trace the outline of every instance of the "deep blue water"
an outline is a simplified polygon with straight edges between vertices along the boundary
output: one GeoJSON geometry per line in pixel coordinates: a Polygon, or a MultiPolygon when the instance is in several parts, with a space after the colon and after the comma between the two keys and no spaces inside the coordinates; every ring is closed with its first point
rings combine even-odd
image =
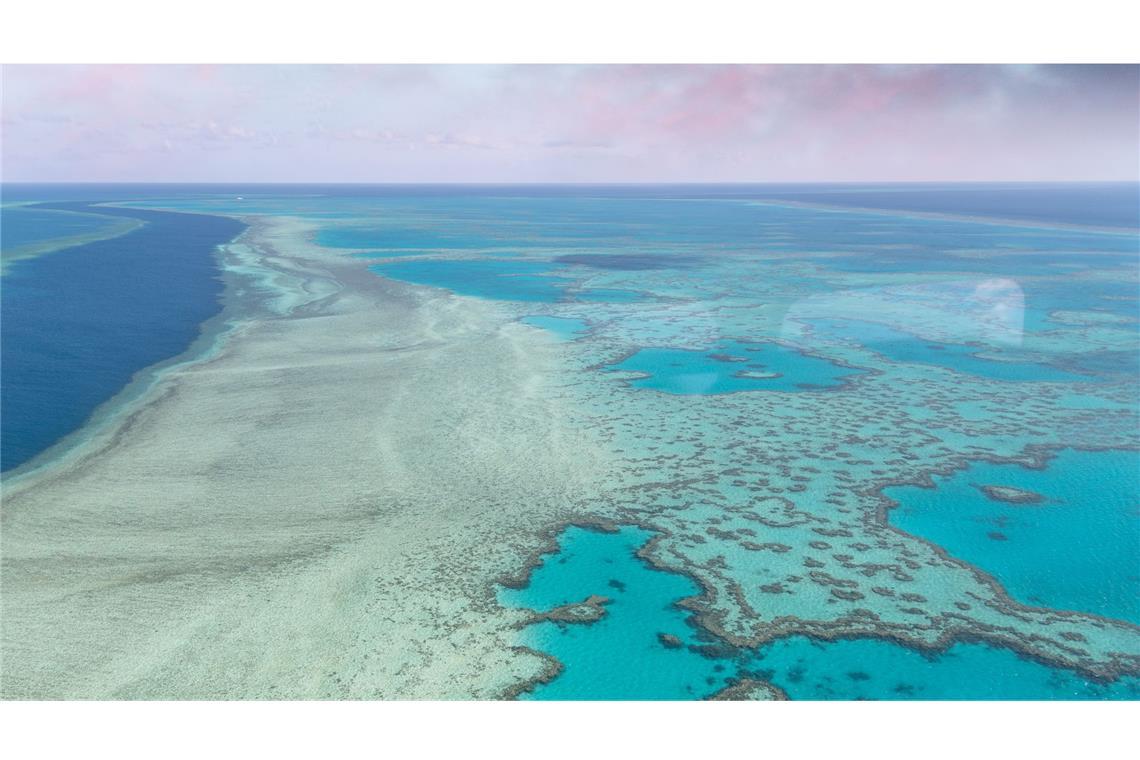
{"type": "Polygon", "coordinates": [[[22,464],[83,424],[97,406],[125,387],[137,371],[183,352],[198,335],[202,323],[219,312],[222,287],[212,250],[237,236],[245,226],[229,218],[133,209],[109,208],[62,202],[42,207],[138,219],[146,224],[121,237],[86,244],[14,263],[3,278],[2,319],[0,326],[3,374],[0,396],[0,469],[7,470],[22,464]]]}
{"type": "Polygon", "coordinates": [[[542,612],[598,594],[609,599],[603,619],[590,624],[537,623],[524,630],[524,642],[558,658],[565,668],[552,682],[539,686],[524,698],[541,700],[590,699],[692,699],[710,696],[740,675],[765,679],[796,700],[1004,699],[1008,700],[1079,699],[1135,699],[1140,697],[1140,679],[1127,677],[1105,685],[1021,657],[1011,651],[982,644],[958,643],[941,653],[928,654],[882,639],[816,641],[800,635],[774,641],[754,651],[734,651],[699,633],[677,602],[700,591],[692,581],[682,575],[656,570],[635,555],[652,534],[628,525],[615,534],[570,526],[561,536],[557,552],[547,555],[522,589],[500,589],[502,603],[542,612]],[[660,634],[675,637],[668,646],[660,634]]]}
{"type": "Polygon", "coordinates": [[[940,545],[952,556],[968,562],[994,575],[1015,599],[1031,605],[1094,613],[1140,624],[1140,516],[1137,499],[1140,494],[1140,466],[1135,452],[1062,450],[1040,471],[1013,464],[973,463],[969,469],[934,478],[937,487],[897,486],[883,492],[900,505],[889,514],[892,525],[940,545]],[[1040,503],[1012,504],[991,499],[978,486],[1007,486],[1042,496],[1040,503]]]}
{"type": "Polygon", "coordinates": [[[41,243],[55,239],[99,232],[115,226],[115,220],[107,216],[75,213],[65,213],[34,207],[0,207],[0,250],[7,251],[30,244],[41,243]]]}

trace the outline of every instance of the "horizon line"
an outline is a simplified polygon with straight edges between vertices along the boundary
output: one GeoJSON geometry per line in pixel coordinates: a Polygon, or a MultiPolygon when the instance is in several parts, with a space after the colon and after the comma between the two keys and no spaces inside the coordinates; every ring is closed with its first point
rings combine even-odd
{"type": "Polygon", "coordinates": [[[419,186],[471,186],[476,187],[499,186],[575,186],[592,187],[603,186],[626,187],[665,186],[738,186],[789,185],[983,185],[991,184],[1044,185],[1054,184],[1065,185],[1085,184],[1116,185],[1140,185],[1140,178],[1123,180],[1091,179],[1057,180],[1013,180],[995,179],[973,180],[822,180],[660,181],[627,182],[611,181],[543,181],[523,182],[501,181],[435,181],[361,182],[317,180],[265,181],[260,180],[224,181],[197,180],[193,181],[161,180],[87,180],[65,181],[37,180],[0,180],[0,186],[9,185],[208,185],[221,186],[234,185],[301,186],[305,185],[414,187],[419,186]]]}

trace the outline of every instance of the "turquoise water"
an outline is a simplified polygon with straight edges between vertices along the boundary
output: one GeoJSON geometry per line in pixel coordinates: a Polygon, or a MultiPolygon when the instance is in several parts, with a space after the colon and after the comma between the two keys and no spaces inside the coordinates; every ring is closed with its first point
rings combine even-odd
{"type": "Polygon", "coordinates": [[[952,370],[1008,382],[1041,382],[1090,381],[1096,378],[1071,372],[1043,363],[1017,360],[1017,352],[993,346],[973,346],[924,340],[906,332],[876,323],[858,320],[814,319],[805,321],[815,334],[828,340],[838,339],[852,341],[883,355],[895,362],[930,364],[952,370]],[[984,358],[978,355],[982,351],[1002,355],[1014,354],[1012,358],[997,360],[984,358]]]}
{"type": "Polygon", "coordinates": [[[425,255],[423,251],[412,249],[391,249],[389,250],[363,251],[350,254],[353,258],[368,259],[380,259],[399,258],[425,255]]]}
{"type": "Polygon", "coordinates": [[[686,699],[699,698],[723,686],[728,668],[685,647],[669,648],[660,641],[659,634],[673,635],[686,644],[698,643],[684,613],[674,602],[699,593],[696,584],[681,575],[654,571],[634,553],[651,538],[649,532],[628,526],[613,535],[571,526],[560,538],[558,553],[546,557],[542,565],[533,571],[528,587],[520,590],[502,589],[499,597],[504,604],[542,611],[580,601],[594,594],[610,597],[604,618],[592,624],[562,624],[543,622],[529,627],[524,640],[531,646],[558,658],[566,668],[554,681],[537,689],[531,696],[540,699],[686,699]]]}
{"type": "Polygon", "coordinates": [[[916,651],[882,639],[816,641],[800,635],[774,641],[754,651],[732,650],[699,633],[676,602],[699,592],[698,586],[682,575],[656,570],[635,555],[653,534],[628,525],[613,534],[571,526],[560,535],[558,551],[545,556],[523,589],[501,588],[501,603],[543,612],[599,594],[609,598],[604,618],[594,623],[559,624],[545,621],[526,627],[522,642],[556,657],[565,668],[552,682],[538,686],[523,698],[543,700],[583,700],[690,699],[708,697],[741,675],[766,680],[797,700],[1015,699],[1135,699],[1140,697],[1140,679],[1128,677],[1105,685],[1021,657],[1013,652],[980,644],[958,643],[939,654],[916,651]],[[662,642],[661,633],[675,637],[671,647],[662,642]]]}
{"type": "Polygon", "coordinates": [[[508,301],[552,303],[564,299],[565,293],[559,280],[549,275],[551,267],[541,262],[496,260],[442,260],[432,259],[373,265],[372,270],[383,276],[444,289],[464,295],[508,301]]]}
{"type": "Polygon", "coordinates": [[[633,291],[594,288],[574,289],[567,276],[555,272],[557,265],[531,260],[481,259],[433,259],[376,264],[371,267],[373,271],[386,277],[448,290],[457,294],[504,301],[551,303],[562,301],[625,303],[637,301],[640,295],[633,291]]]}
{"type": "MultiPolygon", "coordinates": [[[[1140,436],[1140,259],[1134,221],[1136,187],[592,188],[301,187],[171,188],[81,188],[93,200],[133,199],[142,207],[303,217],[316,226],[315,240],[382,276],[493,302],[504,324],[519,319],[556,337],[542,388],[556,388],[569,423],[600,434],[608,455],[603,490],[577,495],[609,516],[668,529],[668,552],[715,586],[720,577],[740,591],[741,607],[725,595],[715,603],[740,629],[746,603],[764,624],[768,613],[837,625],[844,611],[865,607],[899,627],[919,618],[889,592],[915,591],[930,615],[962,611],[963,626],[1010,625],[1028,641],[1057,638],[1055,618],[1031,611],[1012,617],[978,602],[991,588],[931,557],[929,544],[874,528],[870,485],[908,479],[966,460],[1014,456],[1034,445],[1114,448],[1107,458],[1063,455],[1042,474],[998,465],[992,485],[1017,486],[1040,474],[1041,505],[1016,507],[991,501],[969,482],[944,477],[934,490],[912,489],[890,519],[998,577],[1019,600],[1135,620],[1137,549],[1132,538],[1138,484],[1126,475],[1140,436]],[[800,207],[785,201],[834,203],[1124,226],[1122,232],[800,207]],[[840,589],[813,581],[805,566],[841,578],[840,589]],[[857,587],[858,602],[832,593],[857,587]],[[642,375],[620,381],[614,369],[642,375]]],[[[765,676],[796,698],[1121,697],[1132,686],[1101,688],[1001,649],[962,643],[935,658],[880,640],[817,642],[794,636],[752,652],[727,651],[695,628],[674,602],[695,590],[687,578],[653,570],[632,555],[649,535],[629,528],[614,536],[573,529],[563,537],[571,552],[549,557],[530,588],[503,594],[511,604],[575,602],[597,592],[614,599],[597,625],[534,625],[523,638],[567,662],[567,672],[533,696],[690,698],[706,696],[740,674],[765,676]],[[667,647],[658,634],[674,636],[683,646],[667,647]]],[[[59,386],[42,383],[45,325],[94,367],[127,354],[98,341],[125,327],[196,327],[194,303],[133,325],[133,290],[144,288],[147,309],[190,296],[197,283],[219,287],[194,251],[172,256],[165,236],[108,268],[89,258],[75,271],[62,253],[54,269],[15,269],[12,281],[52,309],[53,277],[83,290],[65,325],[23,309],[34,350],[22,356],[5,353],[5,389],[22,376],[52,392],[23,407],[24,432],[52,440],[57,401],[90,379],[81,374],[59,386]],[[109,286],[101,277],[118,279],[115,303],[100,302],[88,285],[109,286]]],[[[1140,642],[1116,625],[1071,616],[1091,650],[1140,655],[1140,642]]],[[[14,307],[6,277],[4,308],[14,307]]],[[[37,189],[41,200],[63,190],[37,189]]]]}
{"type": "Polygon", "coordinates": [[[643,295],[635,290],[625,290],[609,288],[592,288],[588,287],[573,293],[573,300],[584,302],[591,302],[620,304],[633,303],[643,300],[643,295]]]}
{"type": "MultiPolygon", "coordinates": [[[[790,201],[852,207],[955,214],[976,218],[1012,219],[1135,229],[1140,225],[1140,187],[1135,183],[1065,183],[897,183],[853,184],[803,183],[638,185],[442,185],[438,184],[304,185],[149,185],[83,186],[84,196],[75,196],[73,189],[58,185],[5,185],[6,198],[23,199],[31,190],[34,198],[85,198],[160,197],[162,204],[183,203],[220,209],[233,207],[239,195],[242,207],[255,206],[259,211],[333,215],[350,208],[345,218],[368,218],[357,209],[374,210],[377,199],[422,207],[424,202],[442,198],[453,204],[475,209],[483,199],[513,200],[509,219],[528,219],[531,208],[545,201],[593,198],[609,201],[700,199],[704,201],[790,201]]],[[[605,219],[594,215],[574,220],[601,226],[605,219]]],[[[576,224],[567,234],[582,235],[576,224]]]]}
{"type": "MultiPolygon", "coordinates": [[[[1116,220],[1127,226],[1131,217],[1104,210],[1127,208],[1135,187],[991,187],[934,188],[786,186],[725,188],[505,187],[316,187],[306,188],[233,189],[246,194],[242,202],[207,196],[208,188],[194,189],[195,200],[164,200],[162,205],[244,212],[301,215],[326,225],[316,233],[321,244],[393,256],[424,254],[518,260],[522,276],[537,263],[563,274],[593,294],[575,300],[613,304],[682,299],[713,303],[726,298],[780,303],[873,281],[945,281],[946,276],[1014,280],[1024,293],[1025,331],[1039,334],[1059,327],[1049,316],[1054,309],[1102,310],[1136,324],[1140,293],[1135,284],[1137,249],[1136,236],[1078,229],[1039,228],[984,221],[969,222],[771,205],[780,199],[861,204],[880,199],[891,207],[928,209],[935,200],[949,204],[944,211],[985,215],[981,209],[993,203],[992,215],[1041,219],[1047,208],[1061,219],[1116,220]],[[1090,272],[1107,275],[1088,280],[1090,272]]],[[[390,276],[485,298],[517,300],[504,288],[464,287],[461,258],[451,276],[425,271],[452,267],[442,258],[408,270],[390,270],[390,276]]],[[[527,300],[563,301],[557,286],[528,288],[527,300]]]]}
{"type": "Polygon", "coordinates": [[[827,642],[792,636],[765,646],[744,666],[747,673],[778,685],[793,700],[1134,700],[1140,697],[1140,678],[1126,677],[1107,684],[1087,680],[1069,671],[1054,669],[1024,658],[1011,651],[979,644],[956,643],[940,654],[931,655],[882,640],[864,639],[827,642]]]}
{"type": "MultiPolygon", "coordinates": [[[[1136,233],[788,206],[754,190],[600,189],[488,189],[460,192],[437,189],[330,195],[328,201],[279,201],[281,213],[302,212],[322,225],[318,242],[376,256],[417,256],[371,266],[379,275],[499,303],[506,319],[520,319],[574,345],[564,358],[575,388],[587,389],[582,408],[622,438],[615,480],[631,486],[621,506],[686,537],[669,544],[693,563],[733,578],[751,608],[828,622],[849,607],[808,581],[791,581],[809,559],[860,587],[860,604],[905,626],[908,604],[874,595],[864,575],[836,558],[866,553],[866,563],[899,564],[924,555],[881,547],[862,521],[872,508],[858,495],[863,486],[926,472],[966,457],[1013,456],[1031,444],[1139,445],[1140,263],[1136,233]],[[781,556],[746,547],[740,529],[759,530],[726,515],[737,508],[768,516],[770,539],[791,547],[781,556]],[[849,534],[824,552],[817,535],[765,507],[773,499],[849,534]],[[589,328],[538,313],[535,304],[569,304],[589,328]],[[593,383],[615,369],[640,375],[624,382],[593,383]],[[765,591],[779,579],[785,592],[765,591]]],[[[693,591],[685,578],[664,579],[631,555],[644,534],[621,533],[622,551],[608,551],[598,533],[566,534],[574,559],[550,560],[575,572],[537,571],[535,585],[508,602],[546,588],[536,605],[574,602],[596,592],[613,598],[606,618],[593,626],[536,625],[526,633],[529,643],[567,662],[566,672],[534,697],[704,697],[741,673],[765,675],[795,698],[1117,698],[1131,694],[1127,683],[1104,688],[1004,650],[969,642],[932,657],[884,640],[817,642],[794,636],[756,651],[715,657],[674,601],[693,591]],[[684,646],[666,647],[660,633],[676,637],[684,646]],[[635,585],[646,590],[644,600],[628,596],[635,585]]],[[[1002,579],[1017,599],[1133,619],[1137,550],[1119,511],[1069,527],[1020,516],[1032,508],[957,499],[944,533],[913,531],[1002,579]]],[[[840,188],[787,191],[784,199],[986,215],[1132,227],[1131,188],[840,188]]],[[[952,614],[990,588],[933,571],[919,559],[909,590],[952,614]]],[[[1049,623],[1022,617],[1012,623],[1025,637],[1058,635],[1049,623]]],[[[967,483],[970,499],[985,497],[967,483]]],[[[1087,620],[1080,631],[1098,635],[1087,620]]]]}
{"type": "Polygon", "coordinates": [[[316,240],[319,245],[327,247],[358,249],[389,249],[420,252],[451,249],[462,250],[510,247],[511,242],[484,235],[476,235],[467,230],[449,234],[444,230],[431,227],[408,228],[337,226],[323,228],[317,232],[316,240]]]}
{"type": "Polygon", "coordinates": [[[549,331],[562,340],[573,340],[588,330],[588,324],[584,321],[579,319],[541,315],[532,315],[520,319],[523,323],[549,331]]]}
{"type": "Polygon", "coordinates": [[[952,556],[968,562],[994,575],[1015,599],[1031,605],[1095,613],[1140,624],[1140,515],[1138,511],[1140,472],[1135,451],[1080,451],[1068,449],[1058,452],[1045,469],[1037,470],[1016,465],[979,462],[949,476],[935,476],[935,489],[899,485],[883,491],[900,505],[889,513],[892,525],[940,545],[952,556]],[[986,485],[1006,486],[1041,495],[1042,500],[1035,504],[1011,504],[991,499],[978,487],[986,485]]]}
{"type": "Polygon", "coordinates": [[[646,377],[631,380],[632,386],[677,394],[715,394],[760,390],[790,392],[809,391],[841,387],[843,379],[859,371],[774,343],[754,344],[723,340],[711,349],[702,351],[668,348],[643,348],[610,369],[646,373],[646,377]]]}

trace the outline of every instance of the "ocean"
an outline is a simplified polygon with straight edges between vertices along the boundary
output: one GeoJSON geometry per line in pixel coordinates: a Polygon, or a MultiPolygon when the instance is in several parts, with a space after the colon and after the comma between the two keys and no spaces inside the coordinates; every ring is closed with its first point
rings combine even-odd
{"type": "Polygon", "coordinates": [[[560,674],[523,692],[539,699],[700,699],[742,682],[761,682],[791,699],[1136,699],[1140,666],[1140,514],[1140,190],[1135,184],[1009,185],[611,186],[298,186],[4,187],[4,201],[39,202],[3,211],[27,216],[15,226],[18,245],[74,236],[75,213],[143,222],[125,234],[12,261],[3,277],[3,469],[19,467],[78,429],[141,370],[182,354],[221,308],[222,282],[214,250],[245,229],[229,215],[298,217],[308,225],[305,242],[335,252],[363,272],[418,288],[424,299],[474,298],[493,306],[513,328],[533,330],[561,357],[560,395],[612,448],[611,488],[579,498],[608,532],[575,525],[534,526],[554,541],[525,580],[497,589],[500,604],[536,613],[517,641],[560,662],[560,674]],[[567,622],[542,615],[595,595],[607,598],[596,622],[567,622]]]}
{"type": "MultiPolygon", "coordinates": [[[[30,232],[16,226],[22,240],[34,234],[41,241],[68,235],[78,211],[98,218],[139,220],[144,224],[124,235],[70,247],[14,263],[4,275],[0,334],[3,370],[0,461],[5,471],[22,465],[82,425],[100,405],[122,390],[137,372],[184,352],[199,334],[203,322],[219,313],[222,283],[213,252],[217,245],[230,241],[245,228],[241,223],[224,217],[93,206],[85,202],[54,202],[33,206],[36,221],[30,232]]],[[[18,207],[4,216],[30,213],[18,207]]]]}

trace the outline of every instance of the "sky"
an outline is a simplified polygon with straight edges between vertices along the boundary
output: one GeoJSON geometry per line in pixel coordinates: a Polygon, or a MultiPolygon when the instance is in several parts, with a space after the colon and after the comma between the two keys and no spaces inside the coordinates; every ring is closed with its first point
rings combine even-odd
{"type": "Polygon", "coordinates": [[[1140,66],[546,65],[263,65],[5,66],[3,72],[0,178],[7,182],[684,182],[1047,181],[1140,180],[1140,66]]]}

